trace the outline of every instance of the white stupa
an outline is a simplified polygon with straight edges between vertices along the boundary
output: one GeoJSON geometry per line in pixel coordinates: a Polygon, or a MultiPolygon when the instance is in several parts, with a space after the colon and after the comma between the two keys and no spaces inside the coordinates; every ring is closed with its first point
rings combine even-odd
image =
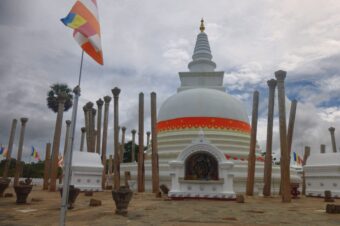
{"type": "MultiPolygon", "coordinates": [[[[230,198],[234,197],[235,192],[245,192],[247,175],[247,160],[249,152],[251,126],[250,125],[245,106],[241,101],[225,92],[223,84],[224,71],[215,71],[216,65],[213,61],[207,34],[202,20],[193,55],[192,60],[188,65],[189,72],[179,72],[181,84],[176,93],[168,98],[161,106],[158,115],[157,129],[160,176],[160,183],[166,184],[171,188],[170,195],[181,197],[192,196],[197,197],[230,198]],[[201,136],[205,138],[199,141],[201,136]]],[[[263,160],[258,149],[257,155],[254,193],[262,193],[263,181],[263,160]]],[[[148,158],[145,162],[145,180],[146,190],[151,190],[151,156],[149,152],[148,158]]],[[[279,189],[280,172],[279,167],[273,166],[272,181],[272,192],[277,193],[279,189]]],[[[137,170],[136,163],[121,164],[121,172],[130,171],[133,180],[136,180],[137,170]]],[[[292,180],[296,182],[300,181],[296,174],[291,173],[292,180]]]]}

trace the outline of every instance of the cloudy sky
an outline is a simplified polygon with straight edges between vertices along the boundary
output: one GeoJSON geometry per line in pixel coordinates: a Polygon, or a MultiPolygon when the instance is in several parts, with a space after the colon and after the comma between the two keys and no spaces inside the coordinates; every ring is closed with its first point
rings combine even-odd
{"type": "MultiPolygon", "coordinates": [[[[93,102],[106,95],[112,95],[110,90],[116,86],[121,88],[120,103],[120,123],[128,128],[128,140],[130,136],[130,129],[137,128],[138,92],[145,92],[145,100],[146,130],[150,129],[150,92],[155,91],[158,95],[158,108],[165,99],[176,92],[179,85],[178,72],[188,70],[187,65],[191,59],[200,20],[204,16],[213,57],[218,70],[225,70],[224,82],[228,92],[243,101],[250,116],[252,95],[253,90],[260,90],[260,114],[258,133],[258,142],[264,150],[266,135],[267,100],[267,88],[266,81],[274,77],[274,71],[281,69],[287,71],[286,88],[287,100],[298,99],[298,106],[293,145],[293,149],[302,154],[304,145],[311,145],[313,154],[319,152],[319,145],[323,143],[327,145],[327,151],[331,151],[331,143],[328,128],[333,125],[336,129],[336,139],[340,146],[340,73],[340,2],[336,0],[286,0],[282,1],[270,0],[243,1],[235,0],[216,0],[212,1],[200,0],[167,1],[163,0],[98,0],[104,56],[104,66],[100,66],[86,56],[84,60],[82,87],[80,107],[89,101],[93,102]]],[[[81,50],[72,37],[72,31],[60,22],[60,18],[66,16],[75,1],[47,0],[0,0],[0,82],[1,86],[0,143],[6,146],[8,142],[10,125],[13,118],[28,117],[24,153],[25,159],[29,161],[30,147],[33,145],[43,153],[45,143],[52,141],[56,115],[46,107],[46,95],[50,85],[56,83],[66,83],[73,88],[77,83],[81,50]]],[[[75,148],[79,148],[80,127],[83,126],[83,110],[79,108],[75,148]]],[[[278,124],[276,117],[274,132],[274,150],[279,151],[278,124]]],[[[109,141],[109,147],[112,147],[112,104],[111,107],[109,141]]],[[[64,120],[71,118],[71,110],[64,115],[64,120]]],[[[12,151],[16,157],[17,144],[12,151]]],[[[19,129],[14,143],[18,143],[19,129]]],[[[63,148],[64,135],[60,143],[63,148]]]]}

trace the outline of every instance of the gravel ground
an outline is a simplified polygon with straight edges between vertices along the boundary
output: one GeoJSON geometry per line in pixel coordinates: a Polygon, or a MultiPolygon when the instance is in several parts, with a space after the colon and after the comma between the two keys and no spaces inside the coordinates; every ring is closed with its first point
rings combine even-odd
{"type": "MultiPolygon", "coordinates": [[[[129,225],[144,226],[148,225],[161,226],[204,226],[202,225],[249,226],[253,225],[260,226],[278,226],[282,225],[301,226],[340,226],[340,214],[329,214],[325,213],[325,208],[326,204],[321,198],[302,198],[294,200],[290,203],[281,203],[281,197],[275,197],[268,198],[258,197],[246,197],[244,204],[230,201],[191,200],[173,201],[164,198],[156,198],[152,193],[135,193],[129,206],[129,211],[126,217],[114,214],[115,210],[115,205],[110,191],[96,193],[91,197],[86,197],[83,192],[78,196],[74,209],[67,212],[67,225],[83,226],[90,225],[109,225],[122,226],[129,225]],[[98,207],[89,207],[89,201],[92,197],[102,201],[102,205],[98,207]]],[[[7,189],[5,193],[13,193],[14,197],[0,198],[0,226],[35,225],[47,225],[49,226],[58,225],[59,220],[60,196],[59,192],[52,192],[42,191],[40,187],[35,187],[28,198],[28,203],[24,205],[15,205],[15,194],[12,188],[7,189]]],[[[336,200],[335,204],[340,204],[340,200],[336,200]]]]}

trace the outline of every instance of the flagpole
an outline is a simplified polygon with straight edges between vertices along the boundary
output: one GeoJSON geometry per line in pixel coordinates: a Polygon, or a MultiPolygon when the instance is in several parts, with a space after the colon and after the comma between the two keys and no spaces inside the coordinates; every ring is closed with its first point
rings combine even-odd
{"type": "Polygon", "coordinates": [[[78,85],[75,87],[73,91],[75,95],[72,112],[71,126],[71,132],[68,137],[67,144],[67,149],[64,160],[64,179],[62,197],[60,216],[60,221],[59,226],[65,226],[67,208],[69,192],[69,189],[71,174],[72,158],[74,139],[77,115],[78,103],[78,102],[80,94],[80,86],[82,71],[83,59],[84,51],[82,51],[81,58],[79,74],[78,85]]]}

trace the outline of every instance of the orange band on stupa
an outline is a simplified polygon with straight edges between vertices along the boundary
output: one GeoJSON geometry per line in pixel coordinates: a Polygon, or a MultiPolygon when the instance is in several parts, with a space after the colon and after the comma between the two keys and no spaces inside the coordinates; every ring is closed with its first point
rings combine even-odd
{"type": "Polygon", "coordinates": [[[252,127],[247,123],[242,121],[231,119],[220,118],[208,117],[183,117],[185,118],[180,118],[161,121],[157,123],[157,132],[167,131],[180,130],[185,129],[206,128],[211,129],[234,130],[247,133],[250,133],[252,127]]]}

